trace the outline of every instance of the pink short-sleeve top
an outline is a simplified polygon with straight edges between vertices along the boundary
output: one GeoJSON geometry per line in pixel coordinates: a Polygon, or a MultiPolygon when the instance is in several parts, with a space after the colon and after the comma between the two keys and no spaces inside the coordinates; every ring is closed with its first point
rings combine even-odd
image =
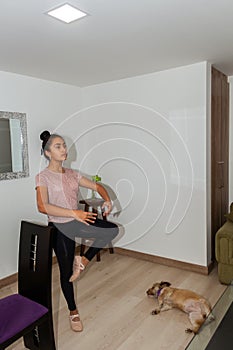
{"type": "MultiPolygon", "coordinates": [[[[63,208],[70,209],[78,209],[78,198],[79,182],[82,177],[79,172],[73,170],[68,168],[63,168],[65,172],[61,173],[54,172],[46,168],[42,171],[36,175],[36,187],[43,186],[47,188],[48,192],[48,197],[49,203],[63,208]]],[[[60,217],[48,215],[48,221],[51,222],[63,223],[68,222],[73,220],[73,218],[65,217],[60,217]]]]}

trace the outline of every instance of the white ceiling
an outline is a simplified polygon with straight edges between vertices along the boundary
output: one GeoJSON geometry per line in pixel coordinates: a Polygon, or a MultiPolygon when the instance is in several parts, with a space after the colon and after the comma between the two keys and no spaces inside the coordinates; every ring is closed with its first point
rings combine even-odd
{"type": "Polygon", "coordinates": [[[233,0],[67,0],[0,0],[0,70],[13,72],[49,80],[62,82],[80,86],[85,86],[123,78],[157,71],[207,60],[227,75],[233,75],[233,0]],[[89,16],[70,24],[65,24],[45,14],[48,10],[52,9],[66,2],[88,13],[89,16]]]}

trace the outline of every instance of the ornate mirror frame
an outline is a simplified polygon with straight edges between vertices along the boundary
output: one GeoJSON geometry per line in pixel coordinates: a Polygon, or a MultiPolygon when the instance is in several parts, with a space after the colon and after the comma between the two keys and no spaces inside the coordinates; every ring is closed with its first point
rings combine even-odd
{"type": "Polygon", "coordinates": [[[20,128],[20,134],[21,152],[20,150],[22,157],[22,171],[0,172],[0,180],[9,180],[22,178],[30,176],[29,175],[29,170],[28,151],[27,132],[26,113],[10,112],[0,111],[0,119],[8,119],[6,120],[14,119],[19,120],[20,128]]]}

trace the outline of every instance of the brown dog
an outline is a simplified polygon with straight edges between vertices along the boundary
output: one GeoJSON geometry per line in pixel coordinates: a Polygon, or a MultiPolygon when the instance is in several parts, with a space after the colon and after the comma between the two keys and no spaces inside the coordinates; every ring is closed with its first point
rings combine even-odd
{"type": "Polygon", "coordinates": [[[183,289],[179,289],[170,287],[171,284],[168,282],[159,282],[161,283],[156,283],[150,288],[146,292],[148,296],[154,296],[158,299],[159,307],[151,312],[153,316],[159,313],[173,308],[177,308],[183,311],[189,315],[189,319],[193,327],[185,329],[187,333],[198,333],[201,326],[204,322],[208,315],[210,315],[210,320],[214,320],[214,316],[211,313],[211,307],[208,301],[203,297],[192,291],[183,289]]]}

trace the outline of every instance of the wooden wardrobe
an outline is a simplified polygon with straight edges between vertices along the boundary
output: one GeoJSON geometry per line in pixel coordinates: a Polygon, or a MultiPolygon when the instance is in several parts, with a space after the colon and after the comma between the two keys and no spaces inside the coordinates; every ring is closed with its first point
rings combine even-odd
{"type": "Polygon", "coordinates": [[[211,160],[211,221],[212,243],[212,260],[215,260],[215,235],[218,230],[226,220],[224,215],[229,211],[229,85],[227,76],[213,67],[212,66],[211,85],[211,160]]]}

